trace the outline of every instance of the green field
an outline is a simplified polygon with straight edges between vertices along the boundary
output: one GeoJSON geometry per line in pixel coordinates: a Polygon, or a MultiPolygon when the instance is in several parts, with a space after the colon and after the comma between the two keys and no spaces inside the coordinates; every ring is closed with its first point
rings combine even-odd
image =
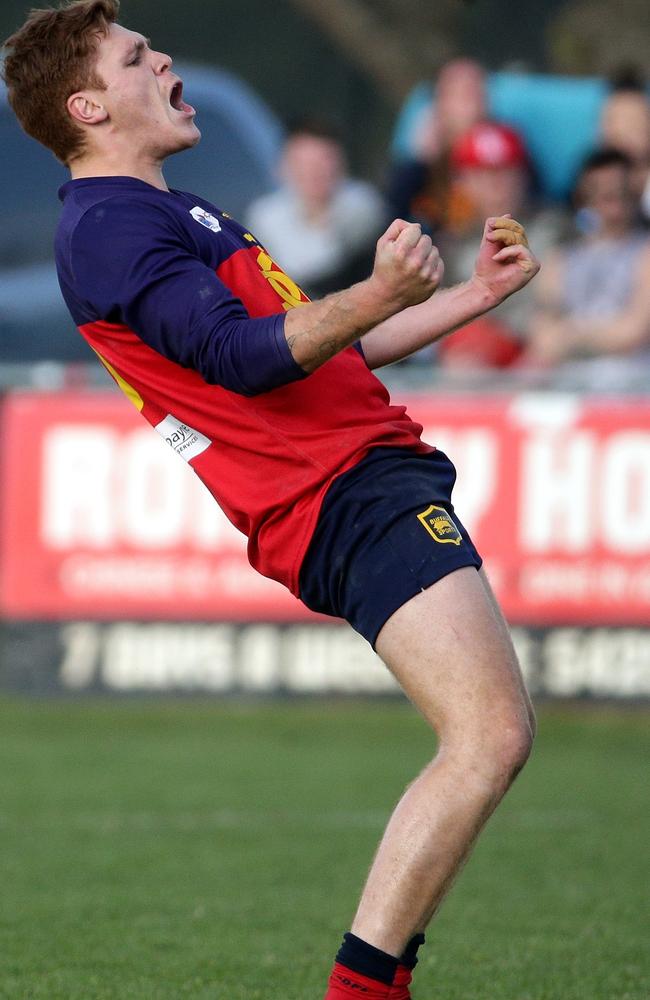
{"type": "MultiPolygon", "coordinates": [[[[332,957],[349,922],[365,870],[393,800],[434,749],[429,731],[406,704],[382,702],[247,704],[136,702],[51,703],[0,701],[0,997],[52,1000],[167,1000],[186,997],[209,1000],[321,1000],[332,957]]],[[[416,977],[414,1000],[646,1000],[650,994],[648,890],[650,711],[548,708],[540,711],[540,735],[532,761],[490,825],[430,935],[416,977]]]]}

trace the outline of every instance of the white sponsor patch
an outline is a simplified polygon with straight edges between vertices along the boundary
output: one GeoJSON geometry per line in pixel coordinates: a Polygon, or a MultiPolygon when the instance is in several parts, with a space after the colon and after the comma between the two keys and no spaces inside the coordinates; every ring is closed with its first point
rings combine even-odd
{"type": "Polygon", "coordinates": [[[169,415],[154,428],[184,460],[188,462],[206,450],[212,443],[209,438],[180,421],[172,415],[169,415]]]}
{"type": "Polygon", "coordinates": [[[219,221],[216,217],[197,205],[189,212],[195,220],[205,227],[216,233],[221,232],[221,225],[219,221]]]}

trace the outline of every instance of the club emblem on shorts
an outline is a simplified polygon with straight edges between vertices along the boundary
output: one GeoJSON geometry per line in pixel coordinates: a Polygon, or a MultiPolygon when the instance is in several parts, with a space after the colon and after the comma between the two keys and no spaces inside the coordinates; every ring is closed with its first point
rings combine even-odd
{"type": "Polygon", "coordinates": [[[219,221],[216,217],[197,205],[190,212],[193,218],[202,225],[214,232],[217,233],[221,231],[221,225],[219,221]]]}
{"type": "Polygon", "coordinates": [[[441,543],[451,543],[460,546],[462,539],[460,532],[449,513],[443,507],[432,505],[417,516],[419,521],[435,541],[441,543]]]}

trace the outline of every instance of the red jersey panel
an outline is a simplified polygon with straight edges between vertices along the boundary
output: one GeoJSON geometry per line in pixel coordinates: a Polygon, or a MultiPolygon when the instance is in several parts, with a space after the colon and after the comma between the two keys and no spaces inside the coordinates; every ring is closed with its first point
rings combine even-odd
{"type": "Polygon", "coordinates": [[[282,582],[298,597],[298,574],[326,492],[332,481],[376,446],[410,447],[422,452],[433,450],[420,440],[421,426],[410,419],[404,407],[391,405],[386,388],[368,369],[359,349],[350,346],[306,378],[290,357],[280,322],[287,310],[307,301],[303,293],[247,231],[207,202],[180,192],[161,192],[133,179],[97,179],[75,198],[77,181],[65,186],[64,217],[56,250],[62,291],[81,332],[146,419],[194,469],[230,519],[247,537],[250,563],[263,574],[282,582]],[[136,184],[138,198],[129,205],[128,229],[136,213],[137,225],[127,250],[115,244],[121,229],[111,225],[110,218],[125,220],[124,198],[136,184]],[[286,381],[266,391],[251,391],[245,386],[259,383],[257,357],[263,357],[264,385],[284,377],[286,381]],[[207,382],[203,370],[223,372],[223,385],[207,382]],[[210,312],[211,325],[207,334],[203,328],[202,302],[210,312]],[[99,267],[104,269],[96,293],[92,286],[99,267]],[[127,181],[118,192],[104,181],[127,181]],[[189,285],[193,293],[186,300],[184,290],[189,285]]]}

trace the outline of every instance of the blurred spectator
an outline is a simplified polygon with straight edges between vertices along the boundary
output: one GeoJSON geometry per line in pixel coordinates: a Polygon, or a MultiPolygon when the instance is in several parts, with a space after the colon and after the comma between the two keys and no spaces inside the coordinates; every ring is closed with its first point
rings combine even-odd
{"type": "MultiPolygon", "coordinates": [[[[610,89],[604,80],[599,78],[558,77],[547,74],[530,73],[518,68],[485,74],[486,112],[480,117],[511,125],[524,138],[534,166],[536,181],[545,198],[563,202],[569,196],[580,164],[598,143],[598,127],[603,103],[610,89]]],[[[432,83],[423,81],[416,85],[407,97],[399,113],[391,144],[394,159],[398,161],[419,159],[417,140],[421,146],[422,127],[436,102],[432,83]]]]}
{"type": "Polygon", "coordinates": [[[365,278],[371,269],[376,240],[387,224],[388,211],[380,195],[370,184],[347,177],[345,153],[336,132],[326,124],[314,121],[305,121],[297,124],[289,131],[280,163],[281,188],[254,201],[246,213],[246,224],[282,267],[312,297],[322,295],[365,278]]]}
{"type": "Polygon", "coordinates": [[[600,125],[601,142],[605,148],[618,150],[628,156],[632,162],[631,183],[633,192],[639,200],[641,214],[645,222],[650,224],[650,103],[642,81],[632,70],[620,74],[612,83],[612,91],[604,104],[600,125]]]}
{"type": "Polygon", "coordinates": [[[418,130],[416,137],[417,148],[423,159],[430,162],[448,153],[457,138],[478,122],[487,118],[486,77],[483,68],[476,62],[467,58],[458,58],[446,63],[439,72],[436,90],[436,99],[418,130]]]}
{"type": "MultiPolygon", "coordinates": [[[[525,225],[530,244],[537,256],[543,256],[564,234],[568,227],[566,214],[559,210],[534,205],[531,195],[531,177],[527,153],[521,138],[514,130],[495,122],[483,122],[475,125],[455,140],[450,155],[452,188],[467,206],[466,217],[450,220],[446,231],[439,234],[438,242],[445,265],[445,282],[451,284],[466,280],[471,273],[486,218],[509,213],[525,225]]],[[[534,305],[533,293],[525,288],[488,315],[465,327],[439,344],[438,361],[446,367],[463,368],[504,368],[516,362],[523,349],[526,333],[534,305]]]]}
{"type": "Polygon", "coordinates": [[[638,226],[637,203],[633,188],[633,163],[618,150],[600,150],[587,159],[579,176],[574,197],[578,223],[584,234],[563,250],[558,250],[545,261],[536,284],[537,311],[531,324],[529,344],[525,360],[541,366],[561,368],[560,373],[587,383],[590,388],[624,389],[626,385],[637,384],[640,373],[646,381],[650,370],[650,239],[638,226]]]}
{"type": "Polygon", "coordinates": [[[450,184],[449,153],[456,139],[475,124],[487,117],[486,80],[484,71],[478,63],[466,58],[457,58],[445,64],[438,75],[435,100],[427,111],[419,125],[414,138],[414,156],[400,159],[393,167],[389,185],[389,200],[393,215],[418,221],[433,235],[439,227],[446,227],[459,214],[465,216],[464,204],[454,199],[450,184]]]}

